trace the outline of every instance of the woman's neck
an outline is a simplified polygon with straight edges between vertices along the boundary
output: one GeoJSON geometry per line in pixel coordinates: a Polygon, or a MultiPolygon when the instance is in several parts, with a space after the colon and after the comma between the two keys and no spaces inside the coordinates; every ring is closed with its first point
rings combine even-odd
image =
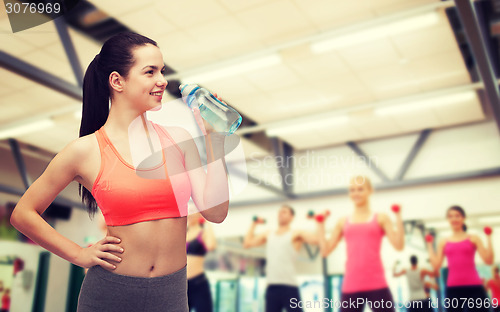
{"type": "Polygon", "coordinates": [[[462,230],[464,229],[452,229],[453,235],[453,236],[458,237],[460,237],[464,235],[465,233],[466,232],[462,230]]]}
{"type": "MultiPolygon", "coordinates": [[[[126,103],[118,101],[112,101],[108,117],[105,125],[107,129],[113,132],[128,133],[129,127],[135,119],[139,117],[142,114],[136,110],[128,109],[126,103]]],[[[144,117],[146,117],[145,111],[143,113],[144,117]]]]}
{"type": "Polygon", "coordinates": [[[355,205],[355,213],[363,214],[367,214],[371,212],[370,207],[368,202],[366,202],[366,203],[358,205],[355,205]]]}

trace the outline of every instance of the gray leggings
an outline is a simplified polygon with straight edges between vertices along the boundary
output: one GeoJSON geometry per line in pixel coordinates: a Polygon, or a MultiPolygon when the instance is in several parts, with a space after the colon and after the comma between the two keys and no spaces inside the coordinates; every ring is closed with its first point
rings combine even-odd
{"type": "Polygon", "coordinates": [[[77,312],[137,312],[141,311],[148,312],[188,312],[186,266],[179,270],[168,275],[156,277],[137,277],[118,274],[108,271],[99,266],[94,266],[89,269],[83,281],[79,296],[77,312]]]}

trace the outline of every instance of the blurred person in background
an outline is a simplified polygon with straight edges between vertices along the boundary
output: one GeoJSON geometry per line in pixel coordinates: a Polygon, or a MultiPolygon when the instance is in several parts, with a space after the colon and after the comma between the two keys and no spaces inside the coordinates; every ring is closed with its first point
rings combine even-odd
{"type": "Polygon", "coordinates": [[[255,229],[258,224],[263,223],[262,219],[256,218],[252,223],[244,239],[243,246],[245,248],[257,247],[266,244],[266,276],[267,286],[265,296],[265,312],[280,312],[284,309],[287,311],[302,311],[297,304],[300,300],[300,296],[297,279],[296,280],[295,263],[301,246],[305,243],[316,245],[318,244],[317,234],[311,232],[300,230],[292,230],[291,226],[295,213],[294,209],[288,205],[283,205],[278,212],[278,229],[274,231],[266,231],[260,234],[255,235],[255,229]]]}
{"type": "Polygon", "coordinates": [[[477,251],[485,263],[492,265],[494,258],[491,236],[487,235],[487,244],[485,247],[479,236],[467,233],[467,227],[465,224],[466,214],[463,208],[459,206],[452,206],[447,211],[446,216],[450,225],[453,234],[449,237],[444,238],[439,242],[436,252],[430,238],[427,242],[427,247],[430,257],[431,263],[436,271],[440,269],[446,256],[448,264],[448,276],[446,285],[445,302],[443,302],[448,311],[463,311],[462,306],[464,299],[472,303],[467,311],[490,311],[484,304],[488,298],[482,281],[476,269],[474,258],[477,251]]]}
{"type": "Polygon", "coordinates": [[[408,283],[408,287],[410,295],[409,300],[411,301],[410,306],[408,309],[409,312],[418,311],[432,311],[431,306],[429,302],[430,294],[426,292],[425,287],[425,279],[427,276],[431,277],[435,277],[436,275],[434,271],[430,271],[424,268],[418,268],[418,259],[414,254],[410,258],[410,262],[411,266],[409,270],[403,269],[398,272],[396,270],[396,265],[394,266],[393,275],[395,277],[406,276],[408,283]]]}
{"type": "Polygon", "coordinates": [[[188,297],[188,303],[190,311],[203,312],[209,312],[213,311],[213,303],[210,289],[210,285],[204,271],[205,255],[209,252],[215,250],[216,246],[216,239],[211,225],[207,223],[200,213],[188,215],[186,239],[187,261],[188,297]]]}
{"type": "Polygon", "coordinates": [[[356,176],[351,179],[349,187],[349,196],[354,206],[354,211],[352,215],[340,218],[332,231],[329,239],[327,241],[323,222],[319,224],[319,236],[322,256],[326,257],[335,250],[342,238],[346,240],[347,256],[344,279],[342,284],[341,301],[342,306],[341,311],[345,312],[363,311],[367,302],[376,303],[371,307],[373,311],[395,311],[393,297],[387,283],[381,257],[381,248],[382,238],[386,236],[393,247],[400,252],[404,247],[404,230],[400,210],[395,211],[396,217],[396,228],[388,215],[381,213],[376,213],[371,209],[370,200],[373,190],[370,180],[364,176],[356,176]],[[382,305],[374,306],[382,301],[387,303],[382,305]],[[362,304],[357,304],[359,299],[364,299],[362,304]],[[349,302],[357,302],[351,306],[349,302]]]}
{"type": "Polygon", "coordinates": [[[493,266],[492,269],[492,278],[486,282],[486,287],[491,293],[491,299],[495,302],[496,302],[494,309],[495,312],[500,312],[500,283],[499,266],[493,266]]]}
{"type": "Polygon", "coordinates": [[[1,299],[2,303],[1,307],[0,312],[9,312],[10,308],[10,300],[11,302],[10,293],[10,289],[8,288],[7,287],[4,291],[4,292],[1,299]]]}

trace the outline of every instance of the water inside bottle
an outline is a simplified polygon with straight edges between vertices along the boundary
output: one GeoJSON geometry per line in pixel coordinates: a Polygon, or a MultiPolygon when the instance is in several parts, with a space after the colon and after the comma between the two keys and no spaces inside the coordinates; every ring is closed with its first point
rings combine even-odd
{"type": "Polygon", "coordinates": [[[204,93],[205,96],[200,96],[197,98],[199,106],[200,112],[205,118],[214,128],[218,132],[229,133],[233,133],[241,123],[241,118],[239,114],[232,109],[228,107],[217,99],[209,92],[204,93]]]}

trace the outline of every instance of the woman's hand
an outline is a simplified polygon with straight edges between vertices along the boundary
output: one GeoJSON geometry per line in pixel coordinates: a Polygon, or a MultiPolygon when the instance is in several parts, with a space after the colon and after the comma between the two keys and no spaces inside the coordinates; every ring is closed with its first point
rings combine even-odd
{"type": "Polygon", "coordinates": [[[117,262],[121,262],[121,258],[109,252],[110,251],[121,253],[123,253],[123,248],[115,244],[122,242],[119,238],[111,236],[106,236],[105,238],[90,246],[86,248],[82,248],[75,262],[75,264],[85,268],[88,268],[93,266],[98,265],[106,269],[110,269],[112,270],[116,268],[115,264],[110,263],[109,260],[117,262]]]}
{"type": "MultiPolygon", "coordinates": [[[[212,125],[202,118],[199,108],[196,107],[192,109],[195,119],[203,135],[205,136],[208,134],[216,132],[212,125]]],[[[228,105],[216,94],[218,93],[213,93],[214,96],[220,101],[226,105],[228,105]]]]}

